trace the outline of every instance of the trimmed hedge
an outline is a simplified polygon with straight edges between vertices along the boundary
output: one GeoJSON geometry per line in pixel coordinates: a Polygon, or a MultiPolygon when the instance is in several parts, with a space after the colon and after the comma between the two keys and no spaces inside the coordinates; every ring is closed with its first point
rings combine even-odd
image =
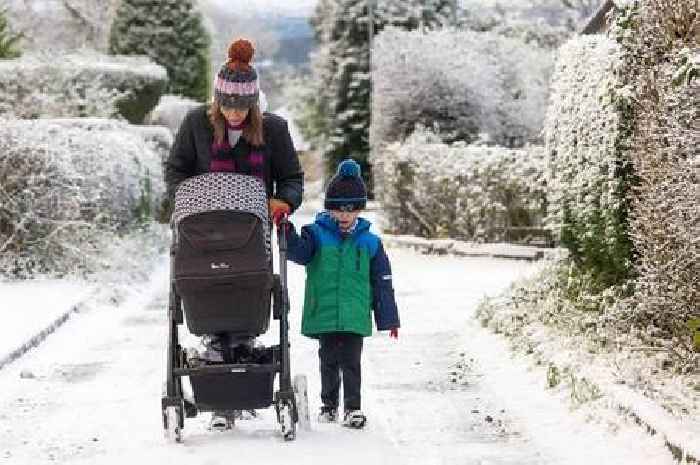
{"type": "Polygon", "coordinates": [[[110,117],[121,115],[132,123],[141,123],[146,115],[158,102],[167,81],[166,70],[143,57],[109,56],[91,52],[76,52],[63,55],[29,54],[17,59],[0,61],[0,115],[20,118],[61,117],[110,117]]]}
{"type": "Polygon", "coordinates": [[[388,231],[399,234],[409,234],[432,238],[451,238],[474,241],[527,241],[543,235],[541,229],[546,206],[543,172],[544,166],[542,149],[537,147],[520,150],[456,143],[448,146],[430,132],[420,129],[404,142],[388,145],[381,154],[371,158],[374,169],[376,195],[382,204],[388,231]]]}
{"type": "Polygon", "coordinates": [[[629,236],[627,217],[629,208],[628,195],[633,178],[629,155],[630,127],[632,123],[630,94],[620,88],[614,73],[619,61],[620,48],[607,38],[598,36],[580,36],[569,41],[561,48],[552,83],[551,104],[548,109],[545,124],[546,149],[549,160],[548,178],[550,209],[550,224],[563,245],[569,249],[573,259],[585,273],[592,273],[603,287],[623,282],[630,276],[632,263],[632,246],[629,236]]]}

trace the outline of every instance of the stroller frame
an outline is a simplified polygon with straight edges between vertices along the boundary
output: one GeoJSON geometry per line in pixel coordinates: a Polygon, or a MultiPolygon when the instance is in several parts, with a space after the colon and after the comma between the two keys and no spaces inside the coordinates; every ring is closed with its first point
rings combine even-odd
{"type": "MultiPolygon", "coordinates": [[[[176,291],[174,273],[174,260],[177,244],[171,246],[171,262],[169,291],[167,358],[165,388],[161,403],[163,421],[166,437],[176,442],[181,442],[185,418],[195,417],[199,410],[196,403],[184,398],[182,387],[182,377],[188,376],[244,373],[255,374],[268,373],[273,377],[279,373],[279,390],[274,393],[273,401],[281,433],[285,440],[294,440],[296,436],[296,427],[299,417],[298,402],[306,402],[306,379],[301,375],[295,377],[294,386],[291,378],[288,312],[290,307],[287,284],[287,245],[286,236],[283,232],[287,226],[287,220],[283,219],[277,228],[279,252],[279,275],[273,275],[272,315],[274,319],[279,320],[279,345],[271,346],[272,358],[271,363],[229,363],[205,366],[189,367],[178,336],[178,326],[183,324],[183,308],[181,298],[176,291]]],[[[302,415],[307,417],[301,419],[303,423],[308,423],[308,408],[302,407],[302,415]]],[[[257,405],[247,407],[252,409],[261,407],[257,405]]]]}

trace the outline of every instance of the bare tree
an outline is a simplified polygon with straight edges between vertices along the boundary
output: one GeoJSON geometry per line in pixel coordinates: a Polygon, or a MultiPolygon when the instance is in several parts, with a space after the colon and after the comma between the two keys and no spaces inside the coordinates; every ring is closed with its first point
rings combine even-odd
{"type": "Polygon", "coordinates": [[[86,37],[86,42],[92,44],[93,48],[101,50],[106,49],[111,24],[120,0],[62,0],[62,4],[71,17],[79,24],[81,24],[86,37]]]}
{"type": "Polygon", "coordinates": [[[23,35],[22,48],[27,50],[48,49],[72,49],[85,47],[106,51],[110,26],[120,0],[58,0],[51,2],[43,0],[16,0],[9,5],[8,12],[17,28],[23,35]]]}
{"type": "Polygon", "coordinates": [[[562,5],[566,8],[575,12],[581,17],[584,18],[591,16],[600,6],[603,2],[600,0],[561,0],[562,5]]]}

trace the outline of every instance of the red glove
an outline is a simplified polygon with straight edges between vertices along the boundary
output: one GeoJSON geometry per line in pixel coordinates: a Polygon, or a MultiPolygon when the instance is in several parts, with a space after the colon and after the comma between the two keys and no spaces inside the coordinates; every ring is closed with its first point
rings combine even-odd
{"type": "Polygon", "coordinates": [[[396,326],[395,328],[391,328],[390,331],[389,336],[390,334],[390,338],[398,339],[398,329],[396,326]]]}
{"type": "Polygon", "coordinates": [[[285,202],[279,199],[271,198],[269,201],[269,209],[272,220],[275,225],[279,225],[282,219],[287,217],[291,211],[291,207],[285,202]]]}

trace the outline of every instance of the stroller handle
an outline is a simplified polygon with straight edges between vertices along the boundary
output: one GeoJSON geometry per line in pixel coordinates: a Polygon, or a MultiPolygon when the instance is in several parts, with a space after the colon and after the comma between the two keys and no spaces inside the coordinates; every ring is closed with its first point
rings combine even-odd
{"type": "Polygon", "coordinates": [[[288,218],[288,215],[284,214],[276,225],[277,229],[278,239],[278,246],[281,252],[287,252],[287,241],[286,232],[290,225],[291,224],[288,218]]]}
{"type": "Polygon", "coordinates": [[[283,215],[277,225],[279,256],[279,273],[281,289],[282,303],[282,313],[280,316],[280,344],[281,356],[283,360],[282,369],[280,376],[280,391],[285,398],[293,399],[293,393],[291,383],[291,376],[288,331],[289,327],[288,315],[290,307],[287,284],[287,241],[286,232],[290,224],[287,215],[283,215]]]}

